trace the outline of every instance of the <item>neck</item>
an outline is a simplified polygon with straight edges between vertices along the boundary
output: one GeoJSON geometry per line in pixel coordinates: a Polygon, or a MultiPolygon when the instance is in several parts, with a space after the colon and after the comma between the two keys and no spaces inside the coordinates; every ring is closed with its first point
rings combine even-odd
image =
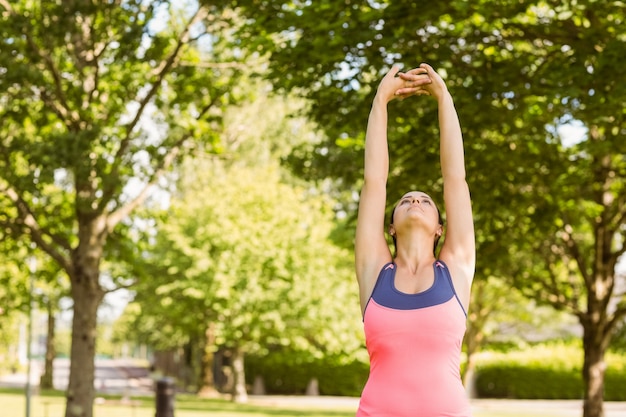
{"type": "Polygon", "coordinates": [[[436,260],[433,252],[434,240],[427,238],[424,236],[414,236],[410,239],[397,239],[397,253],[395,259],[396,264],[399,266],[406,267],[415,273],[422,265],[430,265],[436,260]]]}

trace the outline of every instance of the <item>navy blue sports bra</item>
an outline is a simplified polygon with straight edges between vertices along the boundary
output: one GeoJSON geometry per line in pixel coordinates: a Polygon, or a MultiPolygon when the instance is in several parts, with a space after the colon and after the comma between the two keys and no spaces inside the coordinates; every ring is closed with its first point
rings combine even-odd
{"type": "Polygon", "coordinates": [[[448,269],[444,262],[440,260],[436,260],[433,264],[434,272],[434,283],[430,288],[422,292],[414,294],[410,294],[404,293],[396,289],[394,284],[396,269],[395,263],[391,262],[386,264],[382,269],[380,273],[371,296],[377,303],[385,307],[400,310],[411,310],[429,307],[445,303],[455,296],[465,315],[467,315],[454,289],[453,283],[448,269]]]}

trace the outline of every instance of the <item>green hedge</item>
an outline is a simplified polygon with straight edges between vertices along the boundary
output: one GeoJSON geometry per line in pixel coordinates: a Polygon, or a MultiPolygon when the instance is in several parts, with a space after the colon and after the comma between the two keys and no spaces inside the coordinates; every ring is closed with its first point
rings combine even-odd
{"type": "MultiPolygon", "coordinates": [[[[476,385],[476,391],[479,398],[505,398],[528,399],[581,399],[584,394],[582,375],[580,369],[563,370],[550,368],[549,364],[543,367],[536,366],[531,367],[514,364],[484,365],[477,374],[476,385]]],[[[605,401],[626,401],[626,374],[622,372],[616,372],[609,367],[605,377],[605,401]]]]}
{"type": "Polygon", "coordinates": [[[479,398],[506,398],[529,399],[578,399],[583,397],[583,386],[580,372],[574,371],[555,370],[548,367],[529,367],[516,364],[496,364],[483,366],[477,374],[475,383],[476,393],[479,398]]]}
{"type": "MultiPolygon", "coordinates": [[[[579,399],[583,397],[583,386],[581,370],[583,353],[580,348],[573,344],[556,343],[556,344],[536,346],[517,351],[499,352],[483,352],[477,358],[475,389],[479,398],[554,399],[579,399]]],[[[313,358],[301,353],[278,352],[262,357],[247,356],[246,361],[246,372],[247,382],[251,387],[256,376],[262,376],[267,394],[303,394],[312,377],[317,379],[319,390],[321,395],[359,396],[366,381],[369,367],[366,362],[337,357],[313,358]]],[[[606,355],[607,369],[605,380],[605,400],[610,401],[626,401],[626,356],[609,353],[606,355]]]]}
{"type": "Polygon", "coordinates": [[[343,358],[330,357],[322,358],[308,358],[301,354],[277,353],[262,357],[247,357],[245,368],[247,382],[251,387],[257,375],[263,378],[267,394],[303,394],[312,378],[317,378],[320,395],[351,396],[359,396],[366,381],[369,370],[369,365],[358,360],[347,361],[343,358]]]}
{"type": "MultiPolygon", "coordinates": [[[[475,387],[477,396],[481,398],[551,399],[581,399],[584,395],[584,387],[581,370],[583,354],[581,349],[571,345],[557,344],[538,346],[521,351],[504,353],[486,353],[481,355],[477,363],[475,387]]],[[[605,401],[626,401],[626,365],[626,356],[608,353],[606,357],[607,368],[605,378],[605,401]]]]}

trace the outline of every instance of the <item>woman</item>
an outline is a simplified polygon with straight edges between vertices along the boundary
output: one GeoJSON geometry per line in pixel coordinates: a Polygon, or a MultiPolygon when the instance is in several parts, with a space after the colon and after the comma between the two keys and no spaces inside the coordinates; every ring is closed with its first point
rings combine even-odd
{"type": "Polygon", "coordinates": [[[403,74],[394,66],[380,82],[370,113],[366,136],[364,184],[361,191],[355,243],[355,261],[367,348],[370,356],[370,374],[361,397],[357,417],[374,416],[397,417],[467,417],[471,415],[469,403],[460,378],[460,356],[475,265],[474,229],[469,189],[465,179],[464,154],[461,130],[452,98],[442,78],[429,64],[422,65],[403,74]],[[396,248],[393,256],[384,235],[386,185],[389,169],[387,137],[387,104],[395,98],[403,99],[414,95],[430,95],[437,101],[440,132],[440,156],[447,226],[446,236],[438,257],[435,252],[438,241],[443,232],[443,222],[433,199],[422,191],[411,191],[405,194],[394,207],[389,229],[396,248]]]}

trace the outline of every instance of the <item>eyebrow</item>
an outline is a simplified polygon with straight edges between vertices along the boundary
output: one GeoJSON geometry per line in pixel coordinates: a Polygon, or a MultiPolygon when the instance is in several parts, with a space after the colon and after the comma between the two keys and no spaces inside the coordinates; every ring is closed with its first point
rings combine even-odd
{"type": "MultiPolygon", "coordinates": [[[[433,201],[432,198],[427,195],[419,195],[421,196],[417,196],[417,198],[422,199],[427,199],[431,201],[433,201]]],[[[413,195],[404,195],[399,201],[399,202],[404,200],[407,199],[414,197],[413,195]]]]}

